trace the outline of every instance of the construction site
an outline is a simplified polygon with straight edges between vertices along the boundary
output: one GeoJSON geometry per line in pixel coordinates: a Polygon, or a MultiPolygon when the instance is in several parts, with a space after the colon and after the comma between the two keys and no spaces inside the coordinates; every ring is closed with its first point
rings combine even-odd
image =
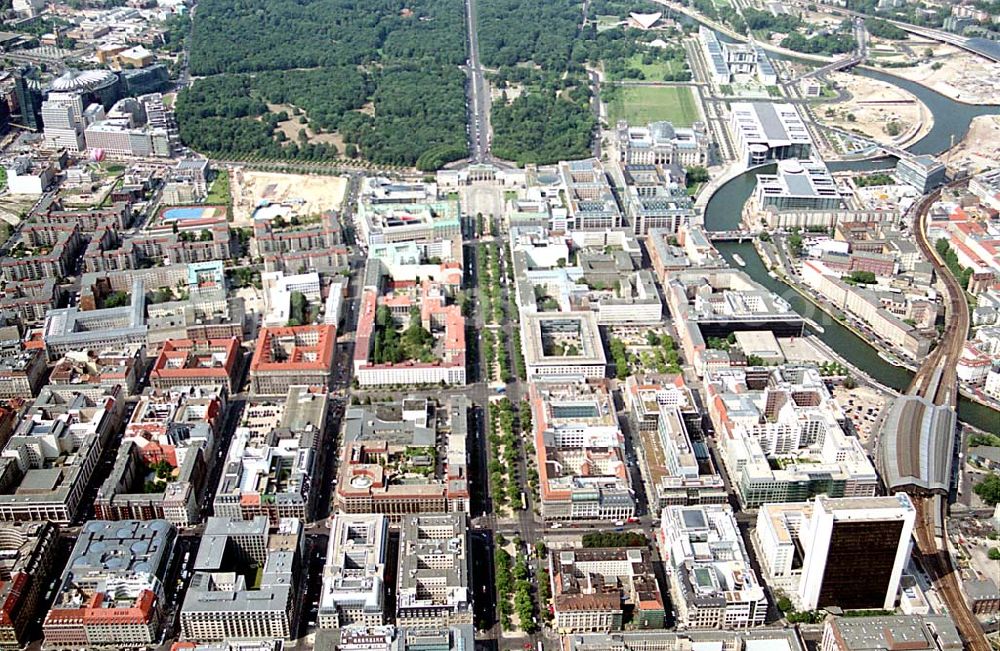
{"type": "Polygon", "coordinates": [[[348,183],[347,177],[316,175],[301,175],[254,171],[235,166],[231,172],[231,194],[233,203],[232,214],[234,226],[251,226],[256,211],[274,206],[281,206],[283,215],[287,220],[294,216],[301,218],[341,209],[348,183]]]}

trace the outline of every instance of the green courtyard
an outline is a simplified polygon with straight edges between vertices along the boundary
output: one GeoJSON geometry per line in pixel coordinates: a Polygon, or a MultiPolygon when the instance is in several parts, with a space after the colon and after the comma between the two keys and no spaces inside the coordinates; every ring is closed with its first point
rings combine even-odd
{"type": "Polygon", "coordinates": [[[607,103],[608,122],[612,127],[621,118],[633,125],[640,125],[655,121],[670,121],[676,126],[689,126],[700,118],[693,91],[690,87],[680,86],[662,87],[640,86],[617,87],[607,103]]]}

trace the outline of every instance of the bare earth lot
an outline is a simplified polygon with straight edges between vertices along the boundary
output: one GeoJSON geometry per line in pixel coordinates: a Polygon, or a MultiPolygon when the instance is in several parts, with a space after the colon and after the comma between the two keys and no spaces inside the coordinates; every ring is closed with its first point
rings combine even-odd
{"type": "Polygon", "coordinates": [[[231,189],[233,201],[233,219],[236,226],[250,226],[253,212],[257,207],[264,203],[293,205],[297,215],[312,215],[340,208],[347,188],[347,179],[342,177],[311,175],[299,175],[251,171],[238,167],[231,171],[231,189]]]}

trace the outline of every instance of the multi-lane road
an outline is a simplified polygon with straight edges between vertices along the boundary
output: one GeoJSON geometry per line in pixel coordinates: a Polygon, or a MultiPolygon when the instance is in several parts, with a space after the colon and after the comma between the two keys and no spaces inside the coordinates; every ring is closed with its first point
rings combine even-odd
{"type": "Polygon", "coordinates": [[[476,163],[487,162],[490,158],[490,148],[491,140],[489,123],[490,105],[489,91],[479,56],[476,10],[476,0],[465,0],[465,4],[468,57],[466,68],[469,79],[467,85],[468,134],[471,162],[476,163]]]}

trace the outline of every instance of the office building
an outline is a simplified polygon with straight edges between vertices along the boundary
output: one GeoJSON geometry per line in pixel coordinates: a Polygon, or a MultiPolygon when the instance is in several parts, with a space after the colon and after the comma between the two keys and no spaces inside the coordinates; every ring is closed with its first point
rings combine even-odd
{"type": "Polygon", "coordinates": [[[97,397],[119,385],[126,396],[134,396],[138,392],[140,380],[145,376],[146,364],[145,348],[141,346],[134,346],[121,350],[112,349],[71,351],[55,363],[49,375],[48,385],[68,388],[93,397],[97,397]]]}
{"type": "Polygon", "coordinates": [[[589,378],[603,378],[606,374],[606,360],[596,315],[590,312],[541,313],[521,314],[521,336],[528,380],[537,381],[578,377],[589,378]]]}
{"type": "Polygon", "coordinates": [[[624,164],[619,170],[621,184],[624,188],[623,204],[634,234],[638,236],[647,235],[655,229],[663,229],[675,234],[684,226],[688,225],[694,215],[693,203],[687,192],[682,174],[674,168],[665,169],[656,165],[642,164],[624,164]]]}
{"type": "Polygon", "coordinates": [[[148,389],[139,400],[128,422],[111,472],[96,494],[95,511],[99,517],[110,520],[163,518],[178,526],[187,526],[201,521],[198,504],[211,468],[217,460],[216,445],[226,414],[228,392],[220,386],[176,387],[160,390],[148,389]]]}
{"type": "Polygon", "coordinates": [[[468,432],[468,402],[464,396],[454,396],[444,405],[426,399],[408,398],[400,402],[368,407],[350,407],[344,416],[344,447],[334,498],[336,509],[344,513],[375,513],[388,515],[394,523],[407,513],[425,513],[470,512],[467,440],[468,432]]]}
{"type": "Polygon", "coordinates": [[[169,72],[165,64],[155,64],[143,68],[135,69],[122,69],[119,74],[123,87],[123,94],[128,97],[138,97],[143,95],[165,91],[169,88],[169,72]]]}
{"type": "Polygon", "coordinates": [[[68,559],[52,606],[43,622],[44,648],[103,648],[144,647],[155,645],[159,639],[166,607],[164,585],[172,560],[177,534],[173,526],[164,520],[112,522],[93,520],[83,526],[68,559]]]}
{"type": "Polygon", "coordinates": [[[396,623],[399,627],[416,630],[435,630],[458,625],[471,625],[473,621],[473,596],[469,574],[471,570],[468,542],[469,530],[466,513],[405,515],[401,523],[398,570],[396,584],[396,623]]]}
{"type": "Polygon", "coordinates": [[[622,520],[634,516],[635,501],[624,456],[624,437],[619,429],[609,394],[603,389],[576,382],[554,383],[535,383],[530,384],[529,400],[531,404],[534,441],[539,472],[539,487],[543,517],[549,520],[593,519],[622,520]]]}
{"type": "Polygon", "coordinates": [[[723,368],[711,371],[706,380],[706,406],[716,431],[716,440],[733,487],[744,508],[756,508],[767,502],[806,501],[819,494],[835,497],[874,497],[877,485],[877,475],[860,441],[844,432],[840,424],[844,417],[815,367],[786,365],[782,367],[723,368]]]}
{"type": "Polygon", "coordinates": [[[63,74],[52,81],[49,96],[71,93],[80,95],[85,106],[96,104],[105,110],[110,109],[121,97],[121,85],[118,77],[113,71],[100,69],[82,70],[67,69],[63,74]]]}
{"type": "Polygon", "coordinates": [[[844,618],[840,617],[829,617],[824,624],[820,651],[863,651],[903,649],[910,651],[957,651],[965,647],[953,620],[947,615],[928,616],[885,616],[844,618]]]}
{"type": "Polygon", "coordinates": [[[84,96],[77,92],[52,92],[41,105],[41,115],[44,126],[43,130],[46,147],[56,150],[64,149],[70,153],[79,153],[85,149],[84,130],[90,120],[96,121],[100,116],[100,111],[85,114],[84,96]]]}
{"type": "Polygon", "coordinates": [[[386,620],[386,571],[389,519],[383,514],[338,514],[332,520],[318,613],[319,628],[327,629],[381,626],[386,620]]]}
{"type": "Polygon", "coordinates": [[[260,332],[250,365],[251,391],[258,395],[283,395],[293,386],[304,385],[320,388],[328,388],[331,378],[335,355],[336,327],[328,325],[306,325],[290,327],[265,328],[260,332]]]}
{"type": "Polygon", "coordinates": [[[339,638],[334,647],[336,651],[466,651],[475,647],[475,628],[470,624],[459,624],[436,630],[398,628],[390,625],[375,627],[352,627],[344,628],[339,631],[339,638]]]}
{"type": "Polygon", "coordinates": [[[309,519],[314,499],[314,474],[319,445],[326,434],[328,411],[328,395],[326,391],[303,386],[292,386],[283,398],[249,404],[230,444],[214,500],[213,514],[236,519],[250,519],[258,515],[265,515],[275,524],[282,518],[309,519]]]}
{"type": "Polygon", "coordinates": [[[559,633],[622,631],[624,608],[632,610],[632,627],[640,629],[656,629],[664,627],[665,611],[664,601],[656,581],[650,551],[642,546],[611,549],[593,548],[566,550],[553,550],[549,555],[549,572],[553,597],[554,627],[559,633]]]}
{"type": "Polygon", "coordinates": [[[655,431],[648,434],[642,433],[642,453],[649,489],[648,494],[657,501],[649,500],[658,509],[676,505],[721,504],[729,500],[722,477],[716,472],[707,454],[697,452],[691,435],[692,427],[700,428],[700,414],[695,410],[691,413],[694,403],[685,387],[685,401],[673,402],[679,392],[657,391],[654,399],[655,409],[655,431]]]}
{"type": "Polygon", "coordinates": [[[664,289],[666,300],[678,329],[678,333],[685,358],[693,364],[697,373],[703,376],[707,369],[706,362],[707,356],[721,351],[709,350],[706,341],[709,337],[725,338],[734,332],[765,330],[781,337],[797,337],[802,335],[805,322],[791,307],[789,303],[755,281],[742,271],[727,268],[709,269],[698,268],[668,274],[664,289]]]}
{"type": "Polygon", "coordinates": [[[25,70],[14,73],[14,92],[20,114],[20,123],[29,130],[37,132],[42,128],[41,108],[42,100],[42,95],[37,82],[25,76],[25,70]]]}
{"type": "Polygon", "coordinates": [[[946,171],[946,166],[928,154],[911,158],[899,158],[895,170],[896,179],[913,187],[921,194],[926,194],[935,188],[945,183],[946,171]]]}
{"type": "Polygon", "coordinates": [[[120,422],[124,399],[120,391],[93,398],[57,387],[46,386],[25,413],[23,419],[0,454],[0,485],[8,487],[0,497],[0,521],[35,521],[48,520],[61,524],[69,524],[78,516],[88,484],[105,448],[120,422]]]}
{"type": "Polygon", "coordinates": [[[781,629],[775,628],[732,631],[710,630],[663,631],[628,631],[608,633],[578,633],[564,636],[562,648],[566,651],[703,651],[805,651],[806,647],[795,628],[781,629]]]}
{"type": "Polygon", "coordinates": [[[362,387],[407,384],[431,384],[464,385],[466,381],[466,348],[465,319],[457,302],[455,291],[461,283],[461,262],[441,263],[434,271],[444,272],[435,281],[419,274],[428,266],[419,263],[395,265],[375,256],[382,245],[374,245],[365,272],[364,287],[359,310],[353,360],[354,374],[362,387]],[[432,336],[431,349],[409,360],[397,349],[395,357],[379,354],[385,353],[377,343],[383,330],[409,326],[417,318],[421,328],[432,336]]]}
{"type": "Polygon", "coordinates": [[[124,348],[134,344],[146,345],[147,341],[147,331],[145,309],[146,299],[141,281],[137,280],[132,285],[131,304],[127,306],[83,311],[79,306],[49,310],[42,335],[50,359],[58,359],[68,352],[82,348],[124,348]]]}
{"type": "Polygon", "coordinates": [[[45,381],[47,370],[44,353],[37,349],[27,349],[0,355],[0,399],[15,398],[32,398],[37,395],[45,381]]]}
{"type": "Polygon", "coordinates": [[[904,492],[892,497],[878,498],[832,498],[818,497],[813,505],[812,514],[807,526],[800,530],[800,537],[806,550],[799,593],[804,609],[812,610],[818,607],[834,606],[846,609],[880,609],[890,610],[894,609],[901,574],[909,558],[910,541],[916,515],[914,507],[904,492]]]}
{"type": "Polygon", "coordinates": [[[215,516],[208,519],[193,567],[194,572],[181,606],[180,619],[182,639],[202,643],[211,642],[289,640],[295,638],[301,597],[304,544],[301,522],[293,518],[280,520],[272,533],[267,517],[258,516],[247,521],[215,516]]]}
{"type": "Polygon", "coordinates": [[[149,381],[152,386],[161,389],[177,386],[224,385],[229,393],[238,393],[239,373],[242,367],[243,354],[240,339],[236,337],[225,339],[205,339],[197,340],[181,339],[165,341],[151,369],[149,381]]]}
{"type": "Polygon", "coordinates": [[[834,607],[845,609],[894,609],[902,572],[908,559],[915,514],[913,505],[905,492],[889,497],[831,498],[820,496],[810,503],[769,503],[760,507],[753,536],[764,573],[770,584],[780,588],[792,597],[800,610],[834,607]]]}
{"type": "Polygon", "coordinates": [[[729,84],[734,81],[745,81],[749,78],[756,79],[761,84],[770,86],[777,84],[777,76],[772,63],[763,48],[755,44],[740,43],[729,41],[721,42],[713,29],[702,25],[699,29],[699,39],[704,57],[707,63],[710,79],[717,85],[729,84]]]}
{"type": "Polygon", "coordinates": [[[22,195],[42,195],[49,187],[55,178],[56,172],[55,166],[50,161],[37,161],[28,156],[18,156],[6,167],[7,187],[11,194],[22,195]]]}
{"type": "Polygon", "coordinates": [[[835,181],[824,164],[820,162],[792,160],[783,160],[778,163],[776,175],[758,174],[754,198],[759,209],[773,208],[777,211],[796,209],[822,210],[841,207],[844,203],[835,181]]]}
{"type": "Polygon", "coordinates": [[[752,567],[731,507],[724,504],[686,507],[672,506],[664,509],[658,536],[662,558],[666,566],[679,628],[738,629],[764,625],[768,605],[766,594],[752,567]]]}
{"type": "Polygon", "coordinates": [[[747,165],[758,165],[774,160],[794,159],[809,160],[812,149],[812,141],[806,126],[794,105],[759,102],[736,102],[731,105],[730,130],[738,156],[747,165]]]}
{"type": "Polygon", "coordinates": [[[423,190],[415,188],[404,196],[395,191],[385,195],[361,191],[356,219],[359,232],[359,242],[368,247],[378,244],[406,242],[414,242],[426,247],[425,253],[430,257],[436,256],[444,258],[442,244],[432,244],[439,241],[451,251],[454,238],[461,238],[461,211],[457,200],[437,200],[434,196],[437,192],[432,189],[423,190]],[[419,200],[413,199],[414,193],[425,195],[419,200]]]}
{"type": "Polygon", "coordinates": [[[558,168],[568,210],[567,221],[567,230],[594,231],[602,231],[619,228],[622,224],[622,217],[610,185],[606,171],[602,162],[596,159],[581,160],[560,162],[558,168]]]}

